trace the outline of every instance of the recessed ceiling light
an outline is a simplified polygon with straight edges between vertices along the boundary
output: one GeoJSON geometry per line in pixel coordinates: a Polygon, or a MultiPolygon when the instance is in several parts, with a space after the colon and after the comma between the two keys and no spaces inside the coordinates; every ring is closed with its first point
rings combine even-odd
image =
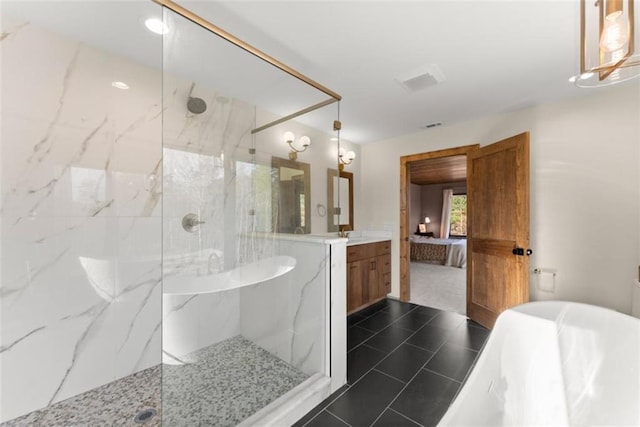
{"type": "Polygon", "coordinates": [[[159,18],[150,18],[145,20],[144,24],[148,30],[154,33],[162,35],[168,33],[169,29],[167,25],[159,18]]]}
{"type": "Polygon", "coordinates": [[[340,140],[336,137],[332,137],[331,136],[330,141],[334,142],[340,140]]]}
{"type": "Polygon", "coordinates": [[[114,87],[123,90],[128,90],[130,86],[125,83],[120,81],[115,81],[110,84],[114,87]]]}
{"type": "Polygon", "coordinates": [[[574,83],[575,83],[578,77],[579,76],[573,75],[575,76],[571,76],[568,80],[569,82],[574,83]]]}

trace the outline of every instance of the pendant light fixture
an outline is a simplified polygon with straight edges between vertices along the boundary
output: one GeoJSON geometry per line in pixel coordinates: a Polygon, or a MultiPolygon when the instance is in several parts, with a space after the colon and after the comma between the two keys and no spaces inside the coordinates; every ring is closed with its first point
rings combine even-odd
{"type": "Polygon", "coordinates": [[[595,0],[580,0],[580,19],[581,23],[580,44],[580,74],[569,79],[580,87],[599,87],[619,83],[640,76],[640,57],[638,50],[640,41],[638,37],[634,9],[634,0],[595,0]]]}

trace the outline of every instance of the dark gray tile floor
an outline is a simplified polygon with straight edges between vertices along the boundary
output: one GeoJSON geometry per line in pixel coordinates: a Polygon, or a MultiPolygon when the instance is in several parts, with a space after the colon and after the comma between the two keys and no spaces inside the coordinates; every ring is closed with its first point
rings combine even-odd
{"type": "Polygon", "coordinates": [[[489,334],[488,330],[458,314],[388,299],[348,317],[347,384],[316,407],[294,425],[298,427],[350,426],[354,427],[367,426],[431,426],[437,424],[454,398],[472,367],[489,334]]]}

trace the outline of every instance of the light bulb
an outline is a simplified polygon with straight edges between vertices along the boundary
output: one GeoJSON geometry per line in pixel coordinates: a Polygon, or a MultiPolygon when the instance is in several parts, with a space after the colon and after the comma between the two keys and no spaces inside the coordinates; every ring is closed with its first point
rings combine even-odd
{"type": "Polygon", "coordinates": [[[289,144],[293,143],[295,139],[295,134],[293,133],[294,132],[288,131],[284,133],[283,138],[285,142],[289,144]]]}
{"type": "Polygon", "coordinates": [[[600,40],[600,48],[607,52],[612,52],[620,49],[629,41],[629,30],[627,20],[621,11],[615,11],[605,17],[604,22],[604,28],[603,28],[600,40]]]}
{"type": "Polygon", "coordinates": [[[339,157],[344,157],[346,154],[346,152],[344,148],[340,147],[339,150],[339,154],[338,152],[339,157]]]}
{"type": "Polygon", "coordinates": [[[346,153],[346,157],[348,161],[353,161],[355,158],[355,153],[352,151],[350,151],[346,153]]]}
{"type": "Polygon", "coordinates": [[[305,148],[309,146],[311,142],[310,138],[307,136],[301,136],[299,141],[303,148],[304,146],[305,148]]]}

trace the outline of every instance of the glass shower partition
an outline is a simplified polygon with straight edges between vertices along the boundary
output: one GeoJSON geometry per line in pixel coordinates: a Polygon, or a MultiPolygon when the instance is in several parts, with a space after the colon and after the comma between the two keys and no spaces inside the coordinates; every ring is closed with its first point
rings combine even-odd
{"type": "MultiPolygon", "coordinates": [[[[313,87],[151,1],[1,1],[1,9],[0,192],[0,425],[183,425],[285,424],[311,407],[308,396],[321,397],[330,374],[332,390],[344,383],[345,368],[331,361],[335,354],[347,355],[337,343],[347,328],[330,328],[330,291],[336,292],[337,261],[345,255],[325,237],[308,235],[326,233],[326,173],[338,163],[333,121],[338,118],[338,104],[313,87]],[[155,24],[155,34],[144,25],[149,18],[163,18],[167,28],[155,24]],[[288,405],[289,419],[278,415],[288,405]],[[326,103],[324,108],[311,111],[308,107],[326,103]],[[290,114],[304,110],[309,113],[290,118],[290,114]]],[[[206,7],[205,2],[190,2],[192,6],[206,7]]],[[[331,309],[346,310],[334,302],[331,309]]]]}
{"type": "Polygon", "coordinates": [[[338,147],[334,122],[338,117],[338,103],[292,119],[289,115],[327,100],[327,95],[167,8],[163,17],[169,30],[163,39],[163,177],[162,220],[163,232],[162,417],[164,425],[223,425],[253,424],[266,419],[319,383],[326,384],[331,371],[329,350],[330,248],[322,240],[300,235],[326,231],[326,209],[326,169],[336,165],[338,147]]]}

